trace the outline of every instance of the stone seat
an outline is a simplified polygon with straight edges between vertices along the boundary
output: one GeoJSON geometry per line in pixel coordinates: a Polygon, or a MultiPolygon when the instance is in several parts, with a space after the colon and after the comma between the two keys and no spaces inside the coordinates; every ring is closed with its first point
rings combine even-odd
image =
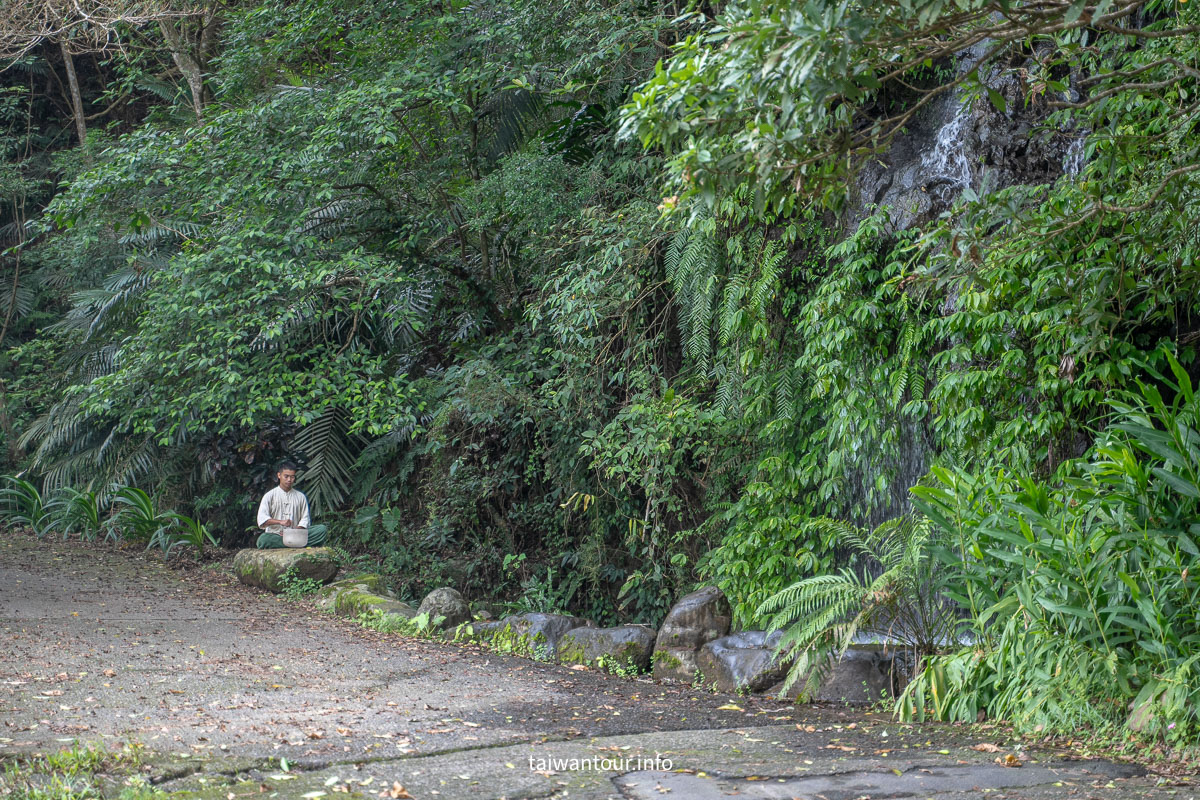
{"type": "Polygon", "coordinates": [[[316,580],[324,584],[337,575],[339,567],[335,554],[330,548],[242,549],[234,558],[234,571],[241,583],[275,593],[283,592],[283,576],[290,572],[298,578],[316,580]]]}

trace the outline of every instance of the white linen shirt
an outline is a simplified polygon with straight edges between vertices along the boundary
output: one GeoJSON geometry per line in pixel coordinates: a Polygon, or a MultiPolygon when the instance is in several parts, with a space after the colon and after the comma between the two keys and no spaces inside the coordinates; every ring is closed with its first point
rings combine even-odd
{"type": "Polygon", "coordinates": [[[258,511],[258,524],[261,528],[268,519],[291,519],[296,527],[305,528],[310,527],[310,516],[307,500],[304,494],[294,489],[286,492],[277,486],[263,496],[258,511]]]}

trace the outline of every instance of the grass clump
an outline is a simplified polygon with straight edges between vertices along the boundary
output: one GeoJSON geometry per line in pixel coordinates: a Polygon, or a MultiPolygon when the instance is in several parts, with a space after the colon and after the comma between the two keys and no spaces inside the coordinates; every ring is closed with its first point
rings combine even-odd
{"type": "Polygon", "coordinates": [[[142,778],[136,774],[142,763],[142,745],[130,742],[117,749],[109,749],[101,745],[76,743],[69,747],[47,755],[20,756],[5,762],[0,777],[0,798],[7,800],[96,800],[100,798],[116,796],[123,800],[146,800],[168,797],[164,793],[150,788],[142,778]],[[119,794],[113,795],[119,786],[119,794]]]}

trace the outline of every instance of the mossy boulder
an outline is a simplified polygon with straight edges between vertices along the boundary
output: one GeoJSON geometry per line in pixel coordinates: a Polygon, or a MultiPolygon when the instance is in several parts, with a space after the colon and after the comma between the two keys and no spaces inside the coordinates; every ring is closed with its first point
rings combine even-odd
{"type": "Polygon", "coordinates": [[[504,620],[477,620],[465,623],[446,630],[442,637],[448,641],[488,643],[501,631],[505,628],[506,624],[504,620]]]}
{"type": "Polygon", "coordinates": [[[831,659],[827,672],[813,694],[807,697],[802,694],[809,675],[801,675],[785,693],[782,682],[771,688],[769,692],[779,698],[792,700],[830,702],[849,704],[872,704],[892,695],[894,656],[883,649],[854,647],[848,650],[839,659],[831,659]]]}
{"type": "Polygon", "coordinates": [[[718,587],[705,587],[682,598],[671,608],[663,622],[658,634],[656,649],[681,648],[696,650],[708,642],[729,634],[732,618],[729,602],[718,587]]]}
{"type": "Polygon", "coordinates": [[[558,640],[556,651],[558,662],[565,664],[582,664],[592,666],[604,666],[614,669],[632,669],[638,672],[644,672],[648,670],[656,636],[654,629],[644,625],[626,625],[615,628],[601,628],[581,627],[565,632],[558,640]]]}
{"type": "Polygon", "coordinates": [[[668,682],[692,683],[695,679],[697,672],[697,651],[691,648],[666,647],[660,648],[656,646],[651,657],[652,676],[657,680],[668,682]]]}
{"type": "Polygon", "coordinates": [[[424,599],[419,606],[418,613],[427,614],[431,622],[441,616],[443,626],[449,628],[471,620],[471,613],[468,605],[459,592],[452,588],[445,587],[432,590],[424,599]]]}
{"type": "Polygon", "coordinates": [[[332,610],[338,615],[353,618],[365,613],[394,614],[410,619],[416,615],[417,611],[407,604],[394,598],[374,593],[353,585],[338,592],[332,598],[332,610]]]}
{"type": "Polygon", "coordinates": [[[390,598],[395,596],[385,586],[382,576],[371,574],[366,574],[346,578],[327,584],[318,591],[316,603],[317,607],[323,610],[332,612],[336,611],[338,598],[343,592],[355,591],[390,598]]]}
{"type": "Polygon", "coordinates": [[[328,584],[318,591],[318,597],[328,597],[344,589],[354,587],[360,587],[364,590],[380,595],[391,596],[391,592],[387,590],[384,578],[377,574],[360,574],[346,577],[328,584]]]}
{"type": "Polygon", "coordinates": [[[445,637],[452,640],[481,642],[500,652],[528,656],[537,660],[555,661],[557,643],[566,632],[583,627],[595,627],[595,622],[572,616],[555,614],[528,613],[509,617],[496,622],[482,622],[466,623],[448,631],[445,637]]]}
{"type": "Polygon", "coordinates": [[[707,643],[725,636],[729,633],[732,617],[729,603],[718,587],[705,587],[682,598],[671,608],[659,630],[652,657],[652,668],[655,679],[693,683],[697,669],[697,650],[707,643]]]}
{"type": "Polygon", "coordinates": [[[278,593],[283,590],[282,577],[289,572],[299,578],[315,580],[325,583],[335,577],[339,569],[335,555],[330,548],[282,548],[278,549],[243,549],[234,558],[234,571],[240,582],[246,585],[278,593]]]}

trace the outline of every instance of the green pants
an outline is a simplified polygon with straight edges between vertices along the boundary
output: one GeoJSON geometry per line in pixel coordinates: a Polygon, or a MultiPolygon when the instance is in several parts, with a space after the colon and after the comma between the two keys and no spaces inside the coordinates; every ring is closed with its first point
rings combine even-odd
{"type": "MultiPolygon", "coordinates": [[[[325,543],[327,536],[327,525],[319,524],[308,528],[308,534],[307,547],[319,547],[325,543]]],[[[257,549],[285,548],[280,533],[264,532],[258,538],[256,544],[257,549]]]]}

